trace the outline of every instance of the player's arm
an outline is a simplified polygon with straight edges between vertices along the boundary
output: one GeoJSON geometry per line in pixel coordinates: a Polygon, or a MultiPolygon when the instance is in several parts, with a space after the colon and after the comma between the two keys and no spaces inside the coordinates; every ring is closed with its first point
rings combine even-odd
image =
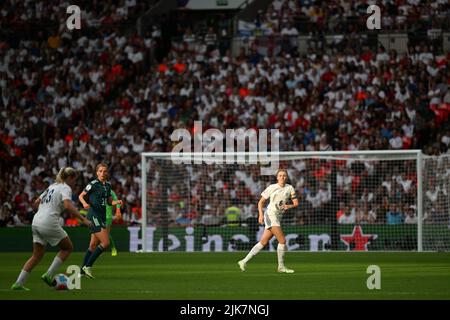
{"type": "Polygon", "coordinates": [[[264,219],[263,212],[264,205],[267,199],[262,196],[259,201],[258,204],[258,213],[259,211],[258,220],[259,224],[263,224],[264,223],[264,219]]]}
{"type": "Polygon", "coordinates": [[[64,201],[63,199],[64,208],[73,216],[75,216],[83,222],[86,226],[90,227],[92,226],[92,222],[91,222],[86,218],[78,212],[78,211],[73,204],[71,200],[65,199],[64,201]]]}
{"type": "Polygon", "coordinates": [[[297,197],[295,193],[296,192],[291,192],[291,199],[293,203],[294,204],[284,204],[281,208],[284,210],[286,210],[294,208],[298,206],[299,204],[298,198],[297,197]]]}
{"type": "Polygon", "coordinates": [[[109,189],[109,193],[108,195],[107,202],[110,206],[114,206],[121,205],[123,204],[122,200],[117,199],[117,196],[116,199],[113,199],[113,193],[114,193],[112,189],[109,189]]]}
{"type": "MultiPolygon", "coordinates": [[[[117,203],[119,204],[116,204],[115,217],[115,219],[121,219],[121,210],[120,212],[121,203],[117,203]]],[[[111,190],[111,194],[112,198],[113,201],[117,201],[119,200],[117,196],[113,190],[111,190]]]]}
{"type": "Polygon", "coordinates": [[[108,199],[108,204],[112,206],[122,205],[123,203],[123,201],[121,200],[112,200],[114,199],[110,196],[108,199]]]}
{"type": "Polygon", "coordinates": [[[86,191],[82,191],[79,196],[79,200],[82,204],[84,209],[89,209],[89,204],[85,201],[84,196],[88,195],[86,191]]]}
{"type": "Polygon", "coordinates": [[[258,219],[259,224],[264,224],[264,215],[263,211],[265,202],[269,199],[271,194],[273,190],[272,185],[268,187],[261,193],[261,197],[258,203],[258,210],[259,214],[258,219]]]}
{"type": "Polygon", "coordinates": [[[33,206],[32,206],[34,211],[37,211],[39,206],[41,202],[41,198],[39,197],[38,196],[34,202],[33,201],[33,206]]]}
{"type": "Polygon", "coordinates": [[[47,194],[48,192],[48,187],[44,192],[37,197],[35,201],[33,201],[32,206],[33,210],[36,211],[38,210],[39,206],[43,199],[47,194]]]}

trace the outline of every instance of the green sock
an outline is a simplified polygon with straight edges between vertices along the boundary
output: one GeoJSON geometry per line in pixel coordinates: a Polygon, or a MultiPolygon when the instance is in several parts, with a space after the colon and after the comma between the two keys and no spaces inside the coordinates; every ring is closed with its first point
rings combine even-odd
{"type": "Polygon", "coordinates": [[[115,243],[111,234],[109,234],[109,238],[110,242],[111,250],[115,250],[116,248],[115,243]]]}
{"type": "Polygon", "coordinates": [[[91,267],[100,255],[103,253],[104,249],[102,245],[98,245],[94,252],[91,255],[87,263],[86,264],[87,267],[91,267]]]}
{"type": "Polygon", "coordinates": [[[85,254],[83,262],[83,266],[84,266],[88,263],[89,259],[92,254],[92,253],[93,252],[88,249],[85,254]]]}

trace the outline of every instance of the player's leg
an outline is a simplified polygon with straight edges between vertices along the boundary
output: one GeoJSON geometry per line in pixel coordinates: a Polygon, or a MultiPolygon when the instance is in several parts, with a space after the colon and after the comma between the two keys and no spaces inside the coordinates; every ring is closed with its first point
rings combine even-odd
{"type": "MultiPolygon", "coordinates": [[[[91,243],[91,244],[95,243],[98,244],[94,250],[91,256],[86,264],[87,267],[91,267],[99,256],[101,255],[101,253],[109,247],[109,237],[108,232],[106,228],[102,228],[101,231],[98,232],[92,235],[96,238],[96,241],[91,243]]],[[[90,245],[90,249],[92,250],[93,249],[90,245]]]]}
{"type": "Polygon", "coordinates": [[[99,241],[95,236],[96,235],[92,234],[91,235],[89,246],[85,254],[83,261],[83,266],[85,266],[89,260],[90,257],[100,242],[99,241]]]}
{"type": "Polygon", "coordinates": [[[100,231],[102,227],[98,225],[98,220],[94,221],[92,212],[88,212],[87,217],[93,224],[93,225],[90,229],[91,234],[89,246],[85,254],[82,265],[80,274],[84,276],[85,273],[83,269],[86,265],[93,252],[94,252],[99,243],[100,243],[94,234],[100,231]]]}
{"type": "Polygon", "coordinates": [[[88,263],[93,254],[100,243],[99,239],[95,236],[95,233],[91,233],[91,236],[89,246],[84,258],[83,262],[83,266],[81,268],[80,274],[82,275],[86,275],[90,278],[94,278],[92,275],[91,268],[86,266],[88,263]]]}
{"type": "Polygon", "coordinates": [[[260,240],[250,251],[244,259],[239,261],[238,264],[241,270],[244,271],[247,263],[251,259],[261,251],[269,242],[273,235],[270,229],[265,229],[265,230],[260,240]]]}
{"type": "Polygon", "coordinates": [[[113,256],[117,256],[117,251],[114,240],[111,233],[111,222],[109,225],[107,220],[107,227],[109,238],[111,250],[111,255],[113,256]]]}
{"type": "Polygon", "coordinates": [[[55,284],[53,278],[58,269],[61,265],[70,255],[73,250],[73,245],[69,237],[67,236],[60,240],[58,244],[60,249],[46,273],[43,274],[41,278],[46,283],[50,286],[54,286],[55,284]]]}
{"type": "Polygon", "coordinates": [[[93,252],[85,266],[82,268],[86,275],[89,277],[93,278],[91,269],[93,265],[98,258],[103,252],[105,250],[109,247],[109,237],[108,232],[106,228],[101,228],[101,231],[94,234],[94,235],[100,243],[97,246],[93,252]]]}
{"type": "Polygon", "coordinates": [[[278,263],[278,272],[291,273],[295,272],[294,271],[294,270],[286,268],[284,262],[284,257],[285,253],[287,250],[285,237],[283,232],[280,226],[276,226],[272,227],[272,229],[273,234],[274,234],[278,241],[277,251],[278,263]]]}
{"type": "Polygon", "coordinates": [[[45,245],[35,242],[33,244],[33,252],[31,257],[27,261],[24,265],[16,281],[12,286],[11,289],[16,290],[30,290],[24,287],[29,274],[34,268],[41,260],[45,252],[45,245]]]}

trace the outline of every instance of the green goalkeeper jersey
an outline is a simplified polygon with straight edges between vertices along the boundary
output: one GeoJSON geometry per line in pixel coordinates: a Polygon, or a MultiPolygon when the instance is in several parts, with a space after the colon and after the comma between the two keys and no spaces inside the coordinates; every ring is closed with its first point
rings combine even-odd
{"type": "MultiPolygon", "coordinates": [[[[113,206],[106,204],[106,219],[112,219],[112,210],[113,206]]],[[[111,196],[113,200],[113,201],[117,201],[119,199],[113,190],[111,190],[111,196]]],[[[116,207],[119,208],[120,208],[120,204],[117,204],[116,207]]]]}

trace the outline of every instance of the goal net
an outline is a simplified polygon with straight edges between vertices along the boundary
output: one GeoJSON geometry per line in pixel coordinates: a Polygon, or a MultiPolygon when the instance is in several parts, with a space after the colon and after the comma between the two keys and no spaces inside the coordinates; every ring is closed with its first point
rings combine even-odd
{"type": "MultiPolygon", "coordinates": [[[[257,221],[258,213],[257,204],[264,188],[276,182],[275,172],[278,167],[288,171],[288,183],[294,187],[300,206],[286,211],[282,216],[281,225],[286,237],[288,250],[315,251],[339,250],[344,251],[433,251],[450,249],[449,208],[450,156],[426,157],[417,150],[397,151],[370,151],[280,152],[276,154],[276,169],[274,154],[247,153],[242,155],[238,153],[207,154],[185,153],[183,163],[173,161],[171,153],[142,153],[141,169],[142,175],[142,214],[140,226],[129,227],[131,235],[130,251],[247,251],[257,242],[264,229],[257,221]]],[[[266,250],[275,251],[277,242],[274,237],[266,250]]]]}

